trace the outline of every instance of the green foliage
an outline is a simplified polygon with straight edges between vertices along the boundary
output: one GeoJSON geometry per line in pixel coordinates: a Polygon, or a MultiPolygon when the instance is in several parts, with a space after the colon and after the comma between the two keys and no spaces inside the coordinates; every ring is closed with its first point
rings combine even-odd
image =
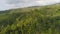
{"type": "Polygon", "coordinates": [[[32,8],[33,7],[29,8],[25,8],[17,9],[7,10],[4,12],[1,11],[0,14],[0,34],[60,34],[60,6],[56,5],[51,5],[53,6],[46,6],[42,7],[38,8],[40,7],[32,8]]]}

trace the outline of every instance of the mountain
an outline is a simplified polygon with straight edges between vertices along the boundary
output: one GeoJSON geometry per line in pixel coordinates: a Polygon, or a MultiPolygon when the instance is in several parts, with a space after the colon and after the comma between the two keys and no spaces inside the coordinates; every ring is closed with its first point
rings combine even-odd
{"type": "Polygon", "coordinates": [[[8,10],[2,11],[0,13],[0,34],[60,34],[60,5],[59,4],[55,4],[53,5],[45,6],[37,7],[33,7],[21,8],[8,10]]]}

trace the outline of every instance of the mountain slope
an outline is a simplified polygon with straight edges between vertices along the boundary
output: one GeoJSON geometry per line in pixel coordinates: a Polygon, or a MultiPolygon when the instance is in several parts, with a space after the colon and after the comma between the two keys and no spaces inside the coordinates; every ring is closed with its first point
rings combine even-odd
{"type": "Polygon", "coordinates": [[[9,12],[1,12],[0,15],[0,34],[60,34],[60,6],[58,5],[49,5],[51,6],[46,6],[38,7],[34,8],[36,7],[31,8],[33,7],[29,8],[30,7],[26,8],[17,9],[5,10],[9,12]]]}

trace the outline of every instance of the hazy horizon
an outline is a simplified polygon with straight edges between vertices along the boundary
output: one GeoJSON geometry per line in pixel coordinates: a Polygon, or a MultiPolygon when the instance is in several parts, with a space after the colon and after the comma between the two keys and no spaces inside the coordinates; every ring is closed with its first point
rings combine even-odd
{"type": "Polygon", "coordinates": [[[38,6],[47,5],[51,4],[60,3],[60,0],[0,0],[0,10],[5,10],[15,8],[19,7],[23,7],[34,6],[38,6]]]}

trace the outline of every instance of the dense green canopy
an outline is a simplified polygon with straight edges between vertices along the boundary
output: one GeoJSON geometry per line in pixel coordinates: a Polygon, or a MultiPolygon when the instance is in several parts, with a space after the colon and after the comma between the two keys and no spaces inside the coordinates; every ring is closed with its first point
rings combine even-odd
{"type": "Polygon", "coordinates": [[[52,5],[48,6],[36,7],[31,8],[33,7],[29,8],[31,7],[26,8],[14,9],[3,11],[0,12],[0,34],[60,34],[60,6],[58,5],[52,5]]]}

